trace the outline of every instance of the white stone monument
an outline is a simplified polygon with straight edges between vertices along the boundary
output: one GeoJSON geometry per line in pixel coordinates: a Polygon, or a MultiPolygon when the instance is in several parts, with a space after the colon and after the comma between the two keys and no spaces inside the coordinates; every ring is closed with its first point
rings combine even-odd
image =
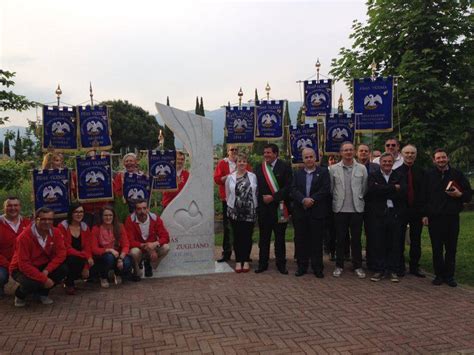
{"type": "Polygon", "coordinates": [[[213,177],[212,121],[204,117],[156,103],[157,110],[164,122],[174,133],[183,144],[191,158],[190,176],[183,189],[164,210],[161,217],[170,235],[170,251],[158,267],[157,277],[184,275],[203,274],[232,271],[226,263],[217,264],[214,259],[214,218],[213,177]]]}

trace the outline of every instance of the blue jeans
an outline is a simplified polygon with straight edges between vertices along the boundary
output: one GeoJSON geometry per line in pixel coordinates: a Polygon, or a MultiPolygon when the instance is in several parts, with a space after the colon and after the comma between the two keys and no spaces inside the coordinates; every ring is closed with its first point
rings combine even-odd
{"type": "Polygon", "coordinates": [[[8,282],[9,278],[9,274],[7,269],[4,267],[0,267],[0,294],[4,293],[3,292],[4,287],[8,282]]]}
{"type": "Polygon", "coordinates": [[[131,269],[132,263],[130,256],[128,254],[123,260],[123,270],[119,270],[117,267],[117,260],[112,253],[106,253],[101,256],[95,258],[96,262],[99,272],[100,278],[106,279],[110,270],[114,270],[115,273],[123,275],[129,273],[131,269]]]}

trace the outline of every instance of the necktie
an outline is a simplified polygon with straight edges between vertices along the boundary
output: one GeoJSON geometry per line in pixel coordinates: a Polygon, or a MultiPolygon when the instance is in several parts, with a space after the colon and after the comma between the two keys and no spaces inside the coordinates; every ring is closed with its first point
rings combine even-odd
{"type": "Polygon", "coordinates": [[[408,205],[411,206],[413,205],[414,199],[413,177],[412,172],[412,168],[410,167],[408,167],[408,171],[407,175],[408,181],[408,205]]]}

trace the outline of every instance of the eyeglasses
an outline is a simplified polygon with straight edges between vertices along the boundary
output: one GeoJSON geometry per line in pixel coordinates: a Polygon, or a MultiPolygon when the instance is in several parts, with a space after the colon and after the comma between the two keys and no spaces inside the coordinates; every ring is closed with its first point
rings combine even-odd
{"type": "Polygon", "coordinates": [[[385,144],[386,147],[396,147],[396,144],[385,144]]]}

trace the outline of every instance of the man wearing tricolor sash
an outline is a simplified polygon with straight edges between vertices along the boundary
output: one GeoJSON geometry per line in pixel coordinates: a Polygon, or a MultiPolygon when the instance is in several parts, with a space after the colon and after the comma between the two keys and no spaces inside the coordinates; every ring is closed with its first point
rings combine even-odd
{"type": "Polygon", "coordinates": [[[258,214],[260,235],[259,246],[259,265],[255,272],[258,273],[264,272],[268,267],[270,244],[272,232],[275,232],[275,250],[276,264],[280,273],[287,274],[286,261],[285,233],[288,220],[289,194],[292,178],[292,171],[289,165],[278,158],[279,150],[275,144],[267,144],[264,148],[263,156],[264,160],[261,165],[255,167],[255,172],[258,182],[258,214]]]}

